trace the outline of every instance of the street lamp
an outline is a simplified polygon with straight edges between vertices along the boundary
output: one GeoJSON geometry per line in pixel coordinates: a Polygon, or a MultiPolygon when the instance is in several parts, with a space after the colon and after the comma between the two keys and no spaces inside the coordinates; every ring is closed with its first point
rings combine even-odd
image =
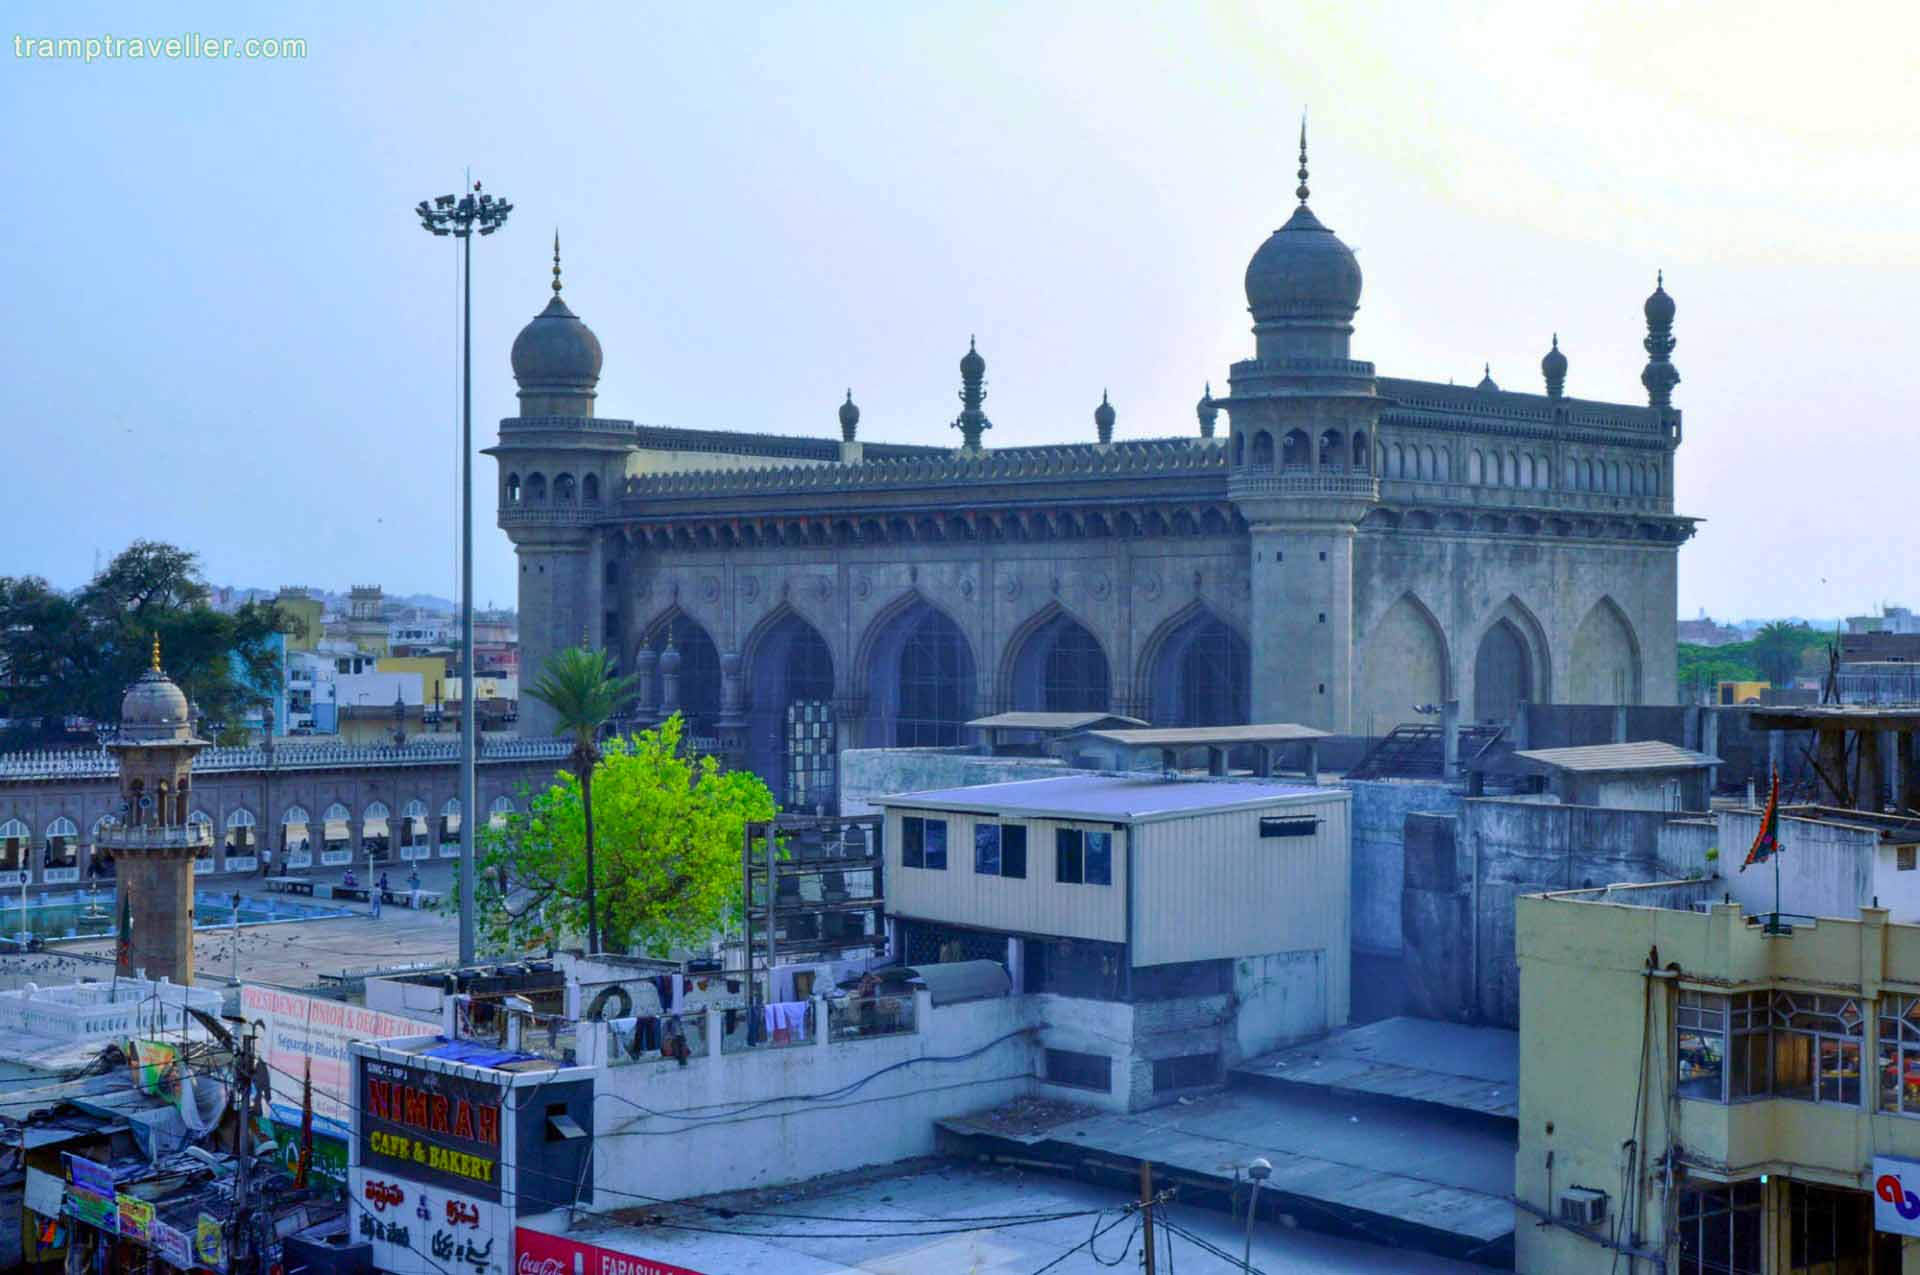
{"type": "Polygon", "coordinates": [[[476,898],[473,831],[470,826],[477,803],[476,761],[477,745],[473,693],[473,515],[471,397],[471,250],[473,234],[490,235],[503,225],[513,206],[507,201],[484,193],[478,181],[470,192],[420,201],[416,209],[423,229],[436,236],[453,235],[461,240],[463,259],[463,380],[461,480],[462,555],[461,616],[463,690],[461,711],[460,806],[462,813],[459,901],[459,961],[462,966],[474,963],[476,898]]]}
{"type": "Polygon", "coordinates": [[[1262,1184],[1272,1175],[1272,1163],[1264,1157],[1256,1157],[1247,1167],[1247,1173],[1252,1182],[1244,1250],[1243,1255],[1243,1267],[1248,1270],[1252,1270],[1251,1259],[1251,1241],[1259,1191],[1262,1184]]]}

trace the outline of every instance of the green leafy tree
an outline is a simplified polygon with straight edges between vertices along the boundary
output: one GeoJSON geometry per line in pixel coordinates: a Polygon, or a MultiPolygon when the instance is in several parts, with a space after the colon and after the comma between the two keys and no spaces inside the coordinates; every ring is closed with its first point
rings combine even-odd
{"type": "Polygon", "coordinates": [[[237,742],[245,733],[239,721],[247,710],[264,704],[283,675],[274,634],[298,630],[299,620],[269,603],[249,603],[228,614],[214,609],[195,554],[161,542],[138,541],[118,555],[80,591],[66,596],[38,577],[0,577],[0,668],[4,668],[9,716],[26,722],[11,733],[9,747],[57,743],[64,734],[64,719],[73,715],[111,726],[116,719],[122,692],[145,670],[154,637],[160,638],[166,669],[200,710],[219,742],[237,742]]]}
{"type": "Polygon", "coordinates": [[[598,923],[595,824],[593,801],[593,773],[601,757],[597,744],[600,731],[633,695],[637,677],[612,677],[604,651],[571,646],[558,652],[545,666],[527,694],[551,708],[557,717],[558,733],[571,736],[575,744],[569,762],[580,788],[583,834],[588,953],[600,952],[601,931],[598,923]]]}
{"type": "Polygon", "coordinates": [[[1762,626],[1751,643],[1751,657],[1766,679],[1776,687],[1790,685],[1800,665],[1802,653],[1810,645],[1818,642],[1819,638],[1807,625],[1795,625],[1785,621],[1774,621],[1762,626]]]}
{"type": "Polygon", "coordinates": [[[478,912],[486,940],[498,951],[556,942],[560,934],[599,924],[606,950],[666,956],[674,947],[701,943],[738,914],[742,888],[740,854],[746,822],[772,819],[776,805],[765,783],[748,771],[724,771],[712,756],[690,757],[683,752],[683,722],[677,714],[656,729],[605,743],[591,779],[604,885],[594,891],[588,869],[586,792],[576,772],[562,770],[555,785],[531,797],[528,813],[510,815],[501,826],[482,828],[476,842],[483,858],[478,912]]]}

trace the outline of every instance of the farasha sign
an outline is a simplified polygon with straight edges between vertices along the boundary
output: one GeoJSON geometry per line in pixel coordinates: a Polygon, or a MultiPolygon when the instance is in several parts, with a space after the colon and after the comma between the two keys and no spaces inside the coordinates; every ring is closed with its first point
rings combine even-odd
{"type": "Polygon", "coordinates": [[[520,1227],[516,1231],[516,1275],[702,1275],[691,1269],[652,1260],[645,1257],[520,1227]]]}
{"type": "Polygon", "coordinates": [[[468,1196],[491,1201],[500,1200],[500,1159],[502,1087],[385,1060],[360,1058],[363,1104],[360,1140],[362,1165],[369,1170],[448,1188],[468,1196]]]}

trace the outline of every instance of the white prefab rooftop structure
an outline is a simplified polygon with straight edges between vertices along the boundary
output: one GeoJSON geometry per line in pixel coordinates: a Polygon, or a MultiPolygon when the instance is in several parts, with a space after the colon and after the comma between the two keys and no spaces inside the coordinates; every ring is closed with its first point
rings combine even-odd
{"type": "Polygon", "coordinates": [[[1340,793],[1303,784],[1245,780],[1171,780],[1133,776],[1076,774],[1065,776],[891,795],[874,799],[876,806],[999,814],[1003,818],[1090,820],[1132,823],[1253,809],[1282,803],[1323,801],[1340,793]]]}
{"type": "Polygon", "coordinates": [[[1347,1004],[1350,876],[1350,792],[1259,780],[1170,780],[1132,776],[1072,775],[883,797],[888,910],[897,922],[1054,942],[1103,944],[1114,965],[1132,968],[1290,953],[1319,970],[1313,991],[1333,1023],[1344,1022],[1347,1004]]]}

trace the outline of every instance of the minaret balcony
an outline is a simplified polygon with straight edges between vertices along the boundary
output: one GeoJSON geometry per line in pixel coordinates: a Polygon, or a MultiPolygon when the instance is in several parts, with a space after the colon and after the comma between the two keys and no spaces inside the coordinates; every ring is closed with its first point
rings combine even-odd
{"type": "Polygon", "coordinates": [[[1306,467],[1254,467],[1242,466],[1231,473],[1228,483],[1229,497],[1235,500],[1277,497],[1330,498],[1375,501],[1379,499],[1379,481],[1373,474],[1332,470],[1315,471],[1306,467]]]}
{"type": "Polygon", "coordinates": [[[211,824],[196,822],[185,825],[162,825],[152,824],[133,826],[114,824],[100,827],[95,839],[96,846],[119,853],[147,851],[195,851],[212,846],[213,830],[211,824]]]}

